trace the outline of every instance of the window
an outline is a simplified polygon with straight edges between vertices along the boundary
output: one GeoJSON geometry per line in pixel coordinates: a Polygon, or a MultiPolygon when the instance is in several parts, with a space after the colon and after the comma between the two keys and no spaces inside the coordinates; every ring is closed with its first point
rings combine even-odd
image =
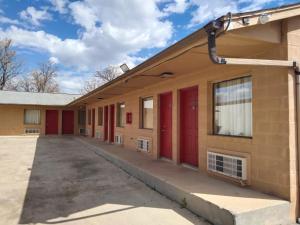
{"type": "Polygon", "coordinates": [[[214,134],[221,135],[235,136],[250,137],[252,136],[252,82],[251,77],[244,77],[214,84],[214,134]]]}
{"type": "Polygon", "coordinates": [[[120,127],[124,127],[125,121],[125,103],[118,103],[117,106],[117,126],[120,127]]]}
{"type": "Polygon", "coordinates": [[[151,129],[153,128],[153,98],[151,97],[146,98],[142,99],[142,128],[151,129]]]}
{"type": "Polygon", "coordinates": [[[91,109],[88,109],[88,125],[91,125],[91,109]]]}
{"type": "Polygon", "coordinates": [[[98,107],[98,125],[101,126],[103,125],[103,107],[98,107]]]}
{"type": "Polygon", "coordinates": [[[79,110],[78,113],[78,124],[81,125],[85,125],[86,113],[84,110],[79,110]]]}
{"type": "Polygon", "coordinates": [[[25,109],[24,114],[24,123],[27,124],[40,124],[40,110],[33,110],[25,109]]]}

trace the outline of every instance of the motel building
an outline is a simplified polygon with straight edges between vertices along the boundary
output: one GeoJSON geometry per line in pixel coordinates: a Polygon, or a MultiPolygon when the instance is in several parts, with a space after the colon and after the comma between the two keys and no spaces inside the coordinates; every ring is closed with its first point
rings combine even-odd
{"type": "Polygon", "coordinates": [[[63,94],[29,93],[0,91],[0,135],[71,135],[95,149],[101,155],[163,194],[176,201],[214,224],[284,224],[295,223],[300,216],[299,202],[300,132],[300,93],[299,89],[300,37],[300,3],[279,8],[259,11],[225,15],[207,25],[115,79],[82,96],[63,94]]]}

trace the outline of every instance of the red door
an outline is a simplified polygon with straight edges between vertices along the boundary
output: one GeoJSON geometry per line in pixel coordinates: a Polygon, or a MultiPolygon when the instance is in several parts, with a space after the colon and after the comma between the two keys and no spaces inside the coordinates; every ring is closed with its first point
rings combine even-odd
{"type": "Polygon", "coordinates": [[[110,142],[113,143],[114,141],[114,133],[115,117],[115,107],[112,103],[112,105],[110,105],[110,142]]]}
{"type": "Polygon", "coordinates": [[[107,141],[108,139],[108,106],[105,106],[104,109],[104,141],[107,141]]]}
{"type": "Polygon", "coordinates": [[[172,92],[167,92],[169,93],[160,94],[160,156],[163,157],[167,158],[172,159],[172,92]]]}
{"type": "Polygon", "coordinates": [[[181,163],[185,163],[194,166],[198,166],[198,87],[193,87],[180,90],[180,159],[181,163]]]}
{"type": "Polygon", "coordinates": [[[62,134],[74,134],[74,111],[70,110],[63,110],[62,113],[62,134]]]}
{"type": "Polygon", "coordinates": [[[92,137],[95,137],[95,110],[93,107],[92,112],[92,122],[91,120],[92,124],[92,137]]]}
{"type": "Polygon", "coordinates": [[[58,133],[58,110],[46,110],[46,126],[45,131],[46,135],[57,135],[58,133]]]}

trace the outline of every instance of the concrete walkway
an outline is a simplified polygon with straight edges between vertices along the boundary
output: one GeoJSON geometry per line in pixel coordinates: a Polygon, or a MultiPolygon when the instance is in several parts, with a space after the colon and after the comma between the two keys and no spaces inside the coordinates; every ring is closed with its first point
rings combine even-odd
{"type": "Polygon", "coordinates": [[[41,138],[31,137],[0,137],[0,225],[34,224],[107,225],[189,225],[193,224],[202,225],[208,225],[205,221],[156,192],[152,190],[141,182],[96,154],[76,139],[69,137],[45,137],[41,138]]]}
{"type": "Polygon", "coordinates": [[[289,224],[289,202],[258,192],[249,189],[236,186],[208,176],[205,174],[175,165],[171,163],[160,160],[154,160],[144,153],[101,142],[95,139],[79,137],[76,139],[86,144],[87,148],[104,157],[144,182],[148,185],[172,199],[184,205],[195,213],[207,219],[213,223],[222,225],[227,224],[245,224],[249,225],[278,224],[289,224]]]}

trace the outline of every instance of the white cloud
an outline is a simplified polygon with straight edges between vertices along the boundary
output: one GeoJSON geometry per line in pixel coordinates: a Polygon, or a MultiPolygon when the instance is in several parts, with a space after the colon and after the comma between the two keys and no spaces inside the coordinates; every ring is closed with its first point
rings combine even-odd
{"type": "Polygon", "coordinates": [[[83,87],[85,83],[85,81],[90,79],[92,75],[89,73],[80,73],[80,74],[69,71],[59,71],[58,75],[56,78],[62,91],[62,92],[69,93],[78,94],[83,87]]]}
{"type": "Polygon", "coordinates": [[[0,23],[3,24],[7,24],[20,25],[20,22],[18,20],[12,19],[9,18],[4,16],[0,15],[0,23]]]}
{"type": "Polygon", "coordinates": [[[68,12],[67,6],[69,2],[68,0],[50,0],[50,2],[53,6],[55,11],[57,11],[62,14],[64,14],[68,12]]]}
{"type": "Polygon", "coordinates": [[[59,62],[59,60],[55,57],[51,57],[49,58],[49,62],[50,62],[54,64],[58,64],[59,62]]]}
{"type": "Polygon", "coordinates": [[[75,23],[82,27],[82,31],[77,39],[62,39],[57,36],[41,31],[35,31],[23,29],[15,26],[11,26],[6,29],[0,29],[0,37],[8,37],[14,40],[15,45],[25,48],[31,48],[45,51],[50,53],[50,57],[55,57],[61,64],[83,70],[94,70],[103,68],[109,65],[113,65],[120,64],[124,62],[132,66],[141,60],[134,55],[143,48],[165,47],[172,36],[173,28],[172,23],[162,18],[163,13],[158,8],[156,4],[156,0],[148,0],[140,4],[140,0],[132,0],[129,5],[127,1],[111,0],[112,1],[99,0],[87,0],[80,2],[74,2],[69,5],[71,15],[75,23]]]}
{"type": "Polygon", "coordinates": [[[87,30],[91,30],[91,29],[95,28],[96,22],[99,22],[99,19],[96,14],[94,9],[87,4],[88,3],[82,2],[77,1],[70,4],[69,7],[71,10],[72,15],[75,22],[76,23],[83,27],[87,30]]]}
{"type": "Polygon", "coordinates": [[[184,13],[188,7],[189,5],[188,1],[186,0],[175,0],[167,4],[165,8],[164,7],[164,12],[169,13],[184,13]]]}
{"type": "Polygon", "coordinates": [[[192,11],[192,18],[190,22],[190,26],[194,26],[195,25],[204,23],[212,19],[228,13],[229,12],[236,12],[238,9],[237,1],[225,0],[214,0],[210,1],[202,0],[192,0],[192,4],[198,7],[197,8],[193,13],[192,11]]]}
{"type": "Polygon", "coordinates": [[[190,4],[196,7],[196,10],[192,12],[192,18],[188,27],[190,27],[208,22],[208,21],[219,17],[228,13],[229,12],[236,13],[234,12],[248,11],[260,9],[265,5],[272,2],[276,2],[278,4],[282,1],[274,0],[234,0],[236,1],[228,0],[213,0],[209,1],[205,0],[190,0],[190,4]]]}
{"type": "Polygon", "coordinates": [[[16,25],[20,25],[20,22],[18,20],[9,18],[4,15],[4,12],[1,8],[0,11],[0,24],[9,24],[16,25]]]}
{"type": "Polygon", "coordinates": [[[31,24],[35,26],[40,26],[42,21],[49,20],[53,19],[52,18],[51,13],[50,15],[47,11],[47,9],[38,10],[31,6],[27,8],[27,9],[20,12],[20,18],[31,24]]]}

